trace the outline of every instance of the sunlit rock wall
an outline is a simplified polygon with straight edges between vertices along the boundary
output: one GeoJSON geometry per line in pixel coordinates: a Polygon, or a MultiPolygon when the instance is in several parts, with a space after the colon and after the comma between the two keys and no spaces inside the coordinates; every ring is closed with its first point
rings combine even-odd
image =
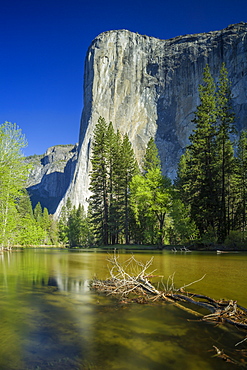
{"type": "Polygon", "coordinates": [[[125,30],[111,31],[100,34],[92,43],[88,50],[85,62],[84,89],[84,108],[82,116],[79,143],[79,154],[74,177],[63,200],[58,207],[57,216],[68,196],[77,207],[80,202],[87,207],[90,163],[90,146],[94,128],[100,116],[113,123],[114,128],[128,134],[139,162],[150,137],[155,137],[161,159],[163,172],[174,180],[178,161],[188,142],[188,138],[193,128],[192,121],[196,107],[199,103],[198,92],[198,86],[202,81],[202,76],[205,65],[209,63],[213,75],[217,78],[222,62],[226,63],[232,85],[233,99],[238,128],[247,127],[247,23],[240,23],[228,27],[223,30],[200,34],[180,36],[169,40],[163,40],[141,35],[125,30]]]}

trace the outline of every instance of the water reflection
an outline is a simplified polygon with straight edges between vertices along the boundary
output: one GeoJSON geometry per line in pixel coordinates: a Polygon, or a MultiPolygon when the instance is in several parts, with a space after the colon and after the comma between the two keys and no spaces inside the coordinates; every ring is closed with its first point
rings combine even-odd
{"type": "MultiPolygon", "coordinates": [[[[193,317],[171,305],[119,305],[111,298],[95,294],[89,290],[89,280],[95,275],[101,278],[108,276],[108,271],[105,253],[74,253],[65,251],[26,250],[22,252],[11,253],[7,252],[0,256],[0,304],[1,325],[0,368],[4,370],[49,369],[143,369],[191,369],[229,369],[229,365],[213,357],[212,345],[223,346],[227,351],[244,337],[243,333],[237,332],[228,327],[214,327],[208,324],[195,321],[193,317]]],[[[175,271],[177,284],[183,284],[197,279],[206,272],[208,277],[193,289],[216,298],[227,295],[231,298],[237,298],[242,305],[247,305],[245,294],[247,272],[246,267],[247,259],[244,255],[234,256],[199,255],[195,254],[186,255],[160,254],[155,255],[153,267],[166,278],[175,271]]],[[[144,262],[151,256],[147,254],[138,254],[138,258],[144,262]]],[[[120,258],[124,260],[127,256],[123,254],[120,258]]]]}

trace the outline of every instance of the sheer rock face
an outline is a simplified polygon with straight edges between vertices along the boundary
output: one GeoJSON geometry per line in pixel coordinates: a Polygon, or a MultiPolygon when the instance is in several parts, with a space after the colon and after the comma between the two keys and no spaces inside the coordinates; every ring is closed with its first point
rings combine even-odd
{"type": "Polygon", "coordinates": [[[30,163],[32,166],[29,176],[27,185],[27,189],[31,197],[33,206],[40,202],[42,206],[47,208],[50,213],[54,213],[59,203],[64,196],[73,177],[77,156],[77,145],[59,145],[48,148],[48,149],[44,155],[26,157],[26,162],[30,163]]]}
{"type": "Polygon", "coordinates": [[[232,86],[233,100],[239,130],[247,126],[247,23],[241,23],[227,27],[225,30],[200,34],[181,36],[168,40],[163,40],[141,35],[125,30],[109,31],[99,35],[92,43],[88,50],[85,63],[84,88],[84,108],[82,116],[79,143],[79,154],[74,176],[65,197],[58,207],[57,215],[68,196],[77,207],[79,203],[87,205],[86,201],[89,195],[90,146],[94,128],[100,116],[104,117],[107,122],[112,121],[114,128],[128,134],[139,162],[150,137],[155,137],[162,163],[163,172],[173,179],[176,173],[177,165],[179,159],[189,141],[189,136],[193,128],[192,120],[199,101],[198,92],[198,86],[201,82],[204,68],[207,62],[215,79],[219,74],[221,64],[225,62],[232,86]]]}

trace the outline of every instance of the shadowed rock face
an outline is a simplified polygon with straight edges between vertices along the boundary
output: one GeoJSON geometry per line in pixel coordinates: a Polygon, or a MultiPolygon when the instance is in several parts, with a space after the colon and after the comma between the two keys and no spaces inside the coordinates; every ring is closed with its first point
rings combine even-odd
{"type": "Polygon", "coordinates": [[[30,163],[33,166],[28,179],[27,188],[34,208],[39,201],[44,209],[45,206],[52,215],[55,212],[59,203],[64,196],[73,177],[77,155],[77,145],[65,145],[61,146],[57,145],[48,149],[44,155],[36,155],[26,158],[26,162],[30,163]]]}
{"type": "Polygon", "coordinates": [[[77,207],[81,202],[86,208],[89,195],[90,147],[94,128],[100,116],[104,117],[107,122],[112,121],[114,128],[128,134],[139,162],[150,137],[155,137],[162,163],[163,173],[174,179],[179,159],[189,141],[189,136],[193,128],[191,121],[195,117],[193,113],[199,103],[198,86],[202,81],[203,70],[207,62],[210,66],[212,74],[216,78],[219,74],[222,62],[225,62],[232,85],[233,102],[237,120],[237,126],[239,130],[247,126],[247,23],[241,23],[227,27],[225,30],[200,34],[180,36],[169,40],[162,40],[123,30],[105,32],[98,36],[89,47],[85,62],[84,89],[84,108],[82,116],[79,141],[78,158],[74,175],[65,196],[59,205],[56,213],[58,217],[62,206],[68,197],[77,207]]]}
{"type": "Polygon", "coordinates": [[[141,35],[124,30],[106,32],[98,36],[92,43],[88,50],[85,63],[84,88],[84,108],[81,121],[81,127],[79,141],[79,154],[74,177],[64,199],[60,204],[57,211],[58,215],[64,201],[69,197],[76,206],[81,203],[87,206],[86,200],[89,196],[90,145],[94,128],[100,115],[112,122],[115,129],[119,129],[121,133],[128,133],[138,160],[140,161],[148,141],[151,136],[155,137],[162,163],[163,173],[174,179],[179,159],[189,141],[189,136],[193,128],[192,120],[199,101],[198,86],[202,81],[203,70],[207,62],[210,66],[213,75],[216,79],[224,61],[229,73],[229,78],[232,84],[233,102],[237,119],[236,122],[238,131],[247,126],[247,23],[240,23],[228,27],[224,30],[200,34],[181,36],[168,40],[163,40],[141,35]]]}

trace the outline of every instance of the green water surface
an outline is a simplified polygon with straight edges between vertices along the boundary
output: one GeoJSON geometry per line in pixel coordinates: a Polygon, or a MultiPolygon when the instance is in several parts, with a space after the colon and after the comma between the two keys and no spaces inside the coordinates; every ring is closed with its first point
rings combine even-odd
{"type": "MultiPolygon", "coordinates": [[[[161,369],[174,370],[181,369],[185,370],[234,369],[238,367],[215,357],[214,345],[231,355],[236,343],[245,337],[246,333],[229,326],[208,324],[200,321],[191,315],[170,304],[134,305],[119,304],[115,299],[97,294],[89,290],[89,281],[95,275],[103,279],[109,276],[105,253],[90,251],[48,250],[36,249],[13,252],[4,252],[0,258],[0,370],[63,369],[137,370],[161,369]]],[[[145,263],[153,255],[154,259],[151,270],[157,269],[155,274],[164,275],[164,281],[174,273],[175,283],[178,287],[198,279],[206,274],[203,280],[189,287],[190,291],[204,294],[216,298],[234,299],[247,308],[246,284],[247,280],[247,254],[239,253],[220,255],[213,253],[190,253],[154,252],[150,253],[138,253],[135,257],[145,263]]],[[[131,255],[123,253],[119,257],[123,261],[131,255]]],[[[245,341],[238,349],[245,349],[247,345],[245,341]]]]}

